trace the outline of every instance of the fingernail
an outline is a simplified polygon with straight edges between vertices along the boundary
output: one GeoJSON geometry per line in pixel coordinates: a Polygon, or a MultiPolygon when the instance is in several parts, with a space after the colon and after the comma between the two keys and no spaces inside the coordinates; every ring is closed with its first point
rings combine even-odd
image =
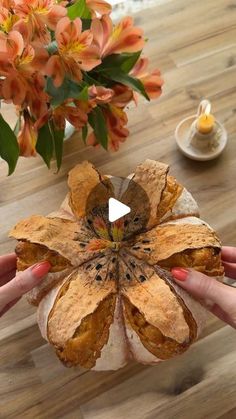
{"type": "Polygon", "coordinates": [[[184,268],[182,268],[176,267],[178,268],[173,268],[171,271],[171,272],[175,279],[176,279],[183,282],[184,281],[186,281],[189,275],[189,270],[184,268]]]}
{"type": "Polygon", "coordinates": [[[37,278],[40,278],[47,274],[51,267],[51,264],[47,261],[43,261],[45,262],[38,263],[31,268],[32,271],[34,276],[37,278]]]}

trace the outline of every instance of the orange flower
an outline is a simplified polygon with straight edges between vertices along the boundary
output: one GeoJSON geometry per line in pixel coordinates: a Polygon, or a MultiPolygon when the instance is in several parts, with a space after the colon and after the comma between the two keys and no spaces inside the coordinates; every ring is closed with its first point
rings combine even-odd
{"type": "Polygon", "coordinates": [[[106,88],[102,86],[98,86],[93,85],[88,88],[89,99],[90,103],[95,106],[98,104],[105,104],[111,102],[113,95],[114,97],[114,92],[112,89],[106,88]]]}
{"type": "MultiPolygon", "coordinates": [[[[106,108],[102,108],[106,123],[108,134],[108,147],[110,150],[117,151],[119,148],[119,143],[125,141],[129,134],[129,130],[124,126],[127,125],[128,119],[126,113],[122,109],[114,105],[110,105],[106,108]]],[[[88,137],[87,142],[88,146],[89,145],[97,146],[99,143],[93,131],[88,137]]]]}
{"type": "Polygon", "coordinates": [[[35,128],[34,123],[31,118],[28,112],[26,111],[25,110],[23,116],[24,120],[23,125],[17,137],[18,142],[20,150],[20,155],[25,157],[36,156],[36,152],[35,148],[37,140],[37,131],[35,128]]]}
{"type": "Polygon", "coordinates": [[[86,4],[92,14],[92,17],[96,17],[96,14],[103,15],[110,14],[112,10],[112,8],[110,4],[103,0],[86,0],[86,4]]]}
{"type": "Polygon", "coordinates": [[[70,122],[75,128],[79,130],[80,129],[87,123],[88,119],[88,118],[87,114],[83,108],[80,103],[80,101],[77,101],[77,106],[66,104],[61,105],[53,110],[53,117],[56,127],[60,129],[65,129],[65,126],[66,120],[70,122]]]}
{"type": "Polygon", "coordinates": [[[89,71],[101,63],[101,61],[98,48],[92,45],[93,35],[91,31],[89,30],[82,32],[82,23],[80,18],[76,18],[73,22],[67,16],[66,18],[61,19],[57,25],[55,34],[58,47],[58,51],[59,55],[55,55],[51,56],[47,64],[46,70],[46,74],[54,79],[54,84],[57,88],[62,84],[65,76],[67,74],[73,79],[80,82],[82,78],[81,70],[89,71]]]}
{"type": "Polygon", "coordinates": [[[4,32],[5,33],[9,33],[12,29],[14,25],[19,19],[20,18],[16,15],[10,12],[11,11],[7,8],[2,6],[0,8],[0,30],[4,32]]]}
{"type": "Polygon", "coordinates": [[[133,100],[133,93],[132,89],[124,85],[120,84],[117,84],[112,87],[114,94],[114,95],[111,100],[111,103],[116,106],[122,108],[126,107],[131,100],[133,100]]]}
{"type": "Polygon", "coordinates": [[[22,35],[16,31],[11,31],[8,35],[0,36],[0,46],[1,50],[0,59],[0,75],[5,77],[2,83],[2,92],[3,98],[7,101],[11,101],[18,106],[31,106],[34,115],[38,117],[43,107],[45,110],[47,96],[44,90],[45,81],[43,76],[37,71],[43,68],[48,57],[47,51],[40,47],[35,49],[29,44],[24,46],[24,41],[22,35]]]}
{"type": "Polygon", "coordinates": [[[131,52],[136,52],[142,50],[145,42],[143,38],[143,33],[142,29],[133,26],[133,20],[131,17],[127,17],[121,20],[120,23],[115,26],[113,26],[111,18],[106,15],[99,19],[94,19],[92,22],[91,27],[94,37],[94,42],[98,47],[101,53],[102,57],[115,53],[131,52]]]}
{"type": "Polygon", "coordinates": [[[139,79],[143,84],[146,92],[150,99],[154,99],[160,96],[162,92],[162,86],[164,82],[160,76],[161,72],[157,69],[150,73],[148,73],[147,69],[149,62],[148,58],[140,58],[133,69],[132,70],[130,74],[135,77],[139,79]]]}
{"type": "Polygon", "coordinates": [[[67,15],[67,11],[65,7],[60,5],[54,0],[15,0],[15,4],[14,9],[15,13],[26,22],[30,29],[32,36],[32,41],[39,41],[45,44],[49,43],[51,39],[49,28],[54,31],[59,20],[63,17],[67,15]]]}

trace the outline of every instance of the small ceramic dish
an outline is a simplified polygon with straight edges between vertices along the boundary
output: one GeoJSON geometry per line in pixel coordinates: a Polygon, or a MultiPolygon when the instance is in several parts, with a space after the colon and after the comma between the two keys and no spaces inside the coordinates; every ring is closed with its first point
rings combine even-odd
{"type": "MultiPolygon", "coordinates": [[[[198,115],[193,115],[186,118],[179,123],[176,128],[175,133],[175,137],[177,145],[181,152],[186,156],[194,160],[201,161],[206,161],[214,159],[220,155],[223,151],[227,143],[227,132],[223,125],[217,120],[215,121],[216,129],[214,145],[213,147],[197,147],[192,141],[191,129],[198,115]]],[[[204,135],[199,134],[201,138],[202,137],[201,141],[204,141],[204,135]]]]}

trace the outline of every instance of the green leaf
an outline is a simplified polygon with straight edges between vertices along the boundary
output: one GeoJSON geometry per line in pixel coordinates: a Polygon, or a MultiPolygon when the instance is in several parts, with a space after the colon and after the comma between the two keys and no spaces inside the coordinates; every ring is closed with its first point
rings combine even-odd
{"type": "Polygon", "coordinates": [[[106,57],[103,61],[96,69],[96,71],[101,72],[108,71],[113,69],[115,70],[119,69],[123,72],[127,74],[130,72],[140,57],[142,51],[138,51],[140,52],[133,53],[113,54],[109,56],[106,57]]]}
{"type": "Polygon", "coordinates": [[[61,86],[59,87],[55,87],[53,83],[53,79],[50,77],[47,78],[46,87],[46,91],[52,98],[51,103],[54,107],[58,106],[62,103],[67,99],[69,98],[73,98],[77,99],[83,89],[80,85],[71,80],[67,78],[65,78],[61,86]]]}
{"type": "Polygon", "coordinates": [[[86,144],[86,141],[88,133],[88,126],[87,124],[83,126],[82,129],[82,139],[85,144],[86,144]]]}
{"type": "Polygon", "coordinates": [[[58,172],[61,166],[62,160],[63,150],[64,138],[64,134],[65,136],[64,130],[57,130],[52,121],[50,124],[50,126],[52,135],[54,146],[55,155],[57,164],[57,165],[58,172]]]}
{"type": "Polygon", "coordinates": [[[103,147],[103,148],[107,150],[108,142],[108,136],[106,123],[102,110],[98,105],[97,107],[92,110],[89,114],[88,117],[89,123],[93,129],[96,137],[98,141],[103,147]]]}
{"type": "Polygon", "coordinates": [[[57,43],[54,39],[54,41],[50,42],[46,47],[47,50],[50,55],[53,55],[56,51],[57,53],[58,47],[57,43]]]}
{"type": "Polygon", "coordinates": [[[88,86],[86,85],[80,93],[78,97],[76,98],[79,100],[84,101],[88,101],[89,96],[88,95],[88,86]]]}
{"type": "Polygon", "coordinates": [[[106,76],[114,81],[125,85],[131,88],[143,96],[149,101],[150,101],[150,99],[146,92],[144,87],[141,81],[117,69],[118,70],[110,70],[109,73],[106,73],[106,76]]]}
{"type": "Polygon", "coordinates": [[[1,114],[0,117],[0,155],[2,159],[6,161],[8,165],[8,175],[10,175],[14,172],[19,155],[19,148],[16,136],[10,127],[7,123],[3,118],[1,114]]]}
{"type": "Polygon", "coordinates": [[[89,73],[83,72],[83,78],[86,83],[90,86],[93,85],[99,85],[99,86],[103,85],[103,84],[94,78],[89,75],[87,74],[89,73]]]}
{"type": "Polygon", "coordinates": [[[82,31],[84,31],[90,29],[92,21],[92,19],[84,19],[83,17],[82,22],[82,31]]]}
{"type": "Polygon", "coordinates": [[[49,169],[50,167],[50,163],[53,156],[54,143],[53,140],[52,134],[50,128],[49,123],[47,123],[42,127],[40,128],[36,145],[36,150],[41,156],[46,164],[49,169]]]}
{"type": "Polygon", "coordinates": [[[86,0],[77,0],[76,2],[67,8],[67,12],[68,16],[71,20],[73,20],[78,17],[86,19],[91,19],[91,14],[86,4],[86,0]]]}

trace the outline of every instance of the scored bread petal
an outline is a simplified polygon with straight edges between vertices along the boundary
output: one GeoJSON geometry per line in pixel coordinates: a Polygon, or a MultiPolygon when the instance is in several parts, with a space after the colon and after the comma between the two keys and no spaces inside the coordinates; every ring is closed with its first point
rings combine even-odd
{"type": "Polygon", "coordinates": [[[144,347],[158,358],[163,359],[169,358],[185,351],[195,338],[197,333],[197,327],[196,323],[188,309],[165,280],[165,274],[156,271],[147,266],[142,270],[145,274],[146,280],[142,283],[132,277],[132,282],[127,286],[123,285],[121,292],[123,296],[124,314],[125,319],[138,335],[144,347]]]}
{"type": "Polygon", "coordinates": [[[68,183],[70,190],[69,204],[72,210],[76,217],[80,218],[86,215],[86,211],[87,201],[92,191],[94,192],[92,198],[96,203],[97,199],[100,204],[104,203],[108,201],[109,197],[113,196],[113,190],[112,185],[109,179],[102,176],[92,164],[87,161],[82,163],[75,166],[69,173],[68,179],[68,183]],[[95,191],[95,186],[97,188],[95,191]]]}
{"type": "Polygon", "coordinates": [[[116,295],[116,282],[109,280],[99,283],[88,278],[86,270],[81,269],[76,272],[65,282],[57,296],[48,318],[48,337],[50,342],[56,347],[59,358],[67,364],[80,365],[89,368],[95,365],[96,361],[100,356],[102,347],[107,343],[109,335],[109,329],[113,319],[115,307],[116,295]]]}
{"type": "MultiPolygon", "coordinates": [[[[219,266],[219,275],[223,274],[220,262],[220,252],[221,244],[216,234],[206,223],[195,217],[189,217],[189,218],[174,220],[160,225],[147,232],[142,234],[137,237],[132,246],[128,251],[136,257],[145,261],[152,265],[156,264],[169,258],[174,254],[183,252],[187,250],[207,248],[218,249],[217,255],[219,266]]],[[[209,262],[215,263],[213,259],[209,262]]]]}
{"type": "Polygon", "coordinates": [[[163,217],[167,214],[172,211],[172,210],[176,204],[177,201],[181,195],[183,191],[183,186],[178,183],[174,177],[168,175],[165,187],[162,193],[160,202],[157,209],[157,218],[159,223],[163,217]]]}
{"type": "MultiPolygon", "coordinates": [[[[161,201],[161,198],[167,182],[167,175],[169,168],[166,164],[147,159],[142,164],[138,165],[132,178],[135,183],[142,187],[145,192],[146,192],[150,207],[150,213],[149,220],[147,224],[147,228],[151,228],[158,223],[158,207],[161,201]]],[[[132,201],[136,202],[137,197],[133,197],[132,192],[132,185],[131,183],[130,200],[130,206],[132,206],[132,201]]],[[[125,203],[129,206],[129,202],[127,198],[129,194],[129,186],[125,193],[125,203]]]]}
{"type": "Polygon", "coordinates": [[[89,259],[91,259],[100,252],[98,251],[87,253],[86,246],[92,233],[87,228],[84,232],[85,227],[82,222],[75,222],[59,218],[51,218],[35,215],[19,222],[10,232],[10,236],[20,240],[27,240],[27,241],[45,246],[49,249],[59,253],[62,256],[70,261],[72,265],[77,266],[89,259]]]}

